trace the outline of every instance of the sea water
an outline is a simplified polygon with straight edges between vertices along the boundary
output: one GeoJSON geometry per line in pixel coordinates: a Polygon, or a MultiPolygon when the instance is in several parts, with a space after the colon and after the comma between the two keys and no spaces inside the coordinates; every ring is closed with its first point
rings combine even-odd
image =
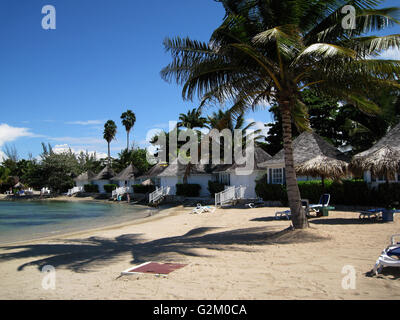
{"type": "Polygon", "coordinates": [[[0,243],[4,243],[34,239],[53,235],[55,236],[65,233],[106,226],[146,217],[149,215],[149,210],[145,207],[135,205],[94,202],[40,201],[0,201],[0,243]]]}

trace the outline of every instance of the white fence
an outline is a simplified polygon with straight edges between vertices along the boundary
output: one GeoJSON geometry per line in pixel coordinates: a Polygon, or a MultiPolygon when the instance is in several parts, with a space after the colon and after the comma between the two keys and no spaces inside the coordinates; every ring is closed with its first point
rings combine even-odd
{"type": "MultiPolygon", "coordinates": [[[[67,195],[70,196],[71,196],[75,194],[83,191],[83,186],[78,186],[80,187],[75,187],[71,189],[69,189],[67,195]]],[[[42,193],[44,193],[43,191],[42,193]]]]}
{"type": "Polygon", "coordinates": [[[43,187],[41,190],[41,194],[43,195],[47,195],[51,194],[51,192],[47,187],[43,187]]]}
{"type": "Polygon", "coordinates": [[[170,187],[159,187],[161,188],[156,188],[156,190],[149,195],[149,203],[154,203],[156,202],[170,193],[170,187]]]}
{"type": "Polygon", "coordinates": [[[129,193],[130,193],[130,187],[121,187],[119,188],[118,188],[112,191],[112,198],[115,198],[119,196],[119,195],[123,195],[129,193]]]}
{"type": "Polygon", "coordinates": [[[244,199],[245,191],[246,191],[246,187],[242,186],[237,187],[233,186],[232,187],[228,187],[223,191],[219,193],[215,194],[215,206],[222,205],[232,202],[239,199],[244,199]]]}

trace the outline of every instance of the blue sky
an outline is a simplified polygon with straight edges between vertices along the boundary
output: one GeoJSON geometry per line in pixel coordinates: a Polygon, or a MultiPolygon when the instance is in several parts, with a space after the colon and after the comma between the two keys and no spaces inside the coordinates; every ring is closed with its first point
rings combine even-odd
{"type": "MultiPolygon", "coordinates": [[[[0,38],[2,42],[0,53],[0,106],[1,110],[0,127],[0,148],[7,144],[15,145],[22,157],[26,157],[30,151],[35,157],[40,153],[42,140],[60,148],[67,146],[77,151],[83,149],[104,153],[107,149],[106,142],[102,139],[103,123],[112,118],[118,125],[117,139],[111,145],[114,155],[126,146],[126,135],[119,116],[128,108],[135,112],[137,119],[131,139],[142,146],[148,131],[153,128],[165,128],[169,121],[176,120],[179,114],[199,105],[195,102],[182,102],[180,87],[164,82],[159,75],[160,70],[170,62],[170,56],[164,52],[162,42],[165,37],[186,36],[199,40],[207,41],[212,31],[221,23],[224,13],[220,4],[210,0],[156,0],[152,1],[114,0],[0,0],[0,38]],[[49,4],[56,8],[56,30],[42,30],[42,7],[49,4]]],[[[266,111],[248,114],[246,118],[269,123],[272,116],[266,111]]],[[[400,59],[397,52],[390,52],[387,57],[400,59]]],[[[389,33],[400,33],[400,28],[390,29],[389,33]]],[[[387,1],[386,5],[395,5],[397,1],[387,1]]]]}

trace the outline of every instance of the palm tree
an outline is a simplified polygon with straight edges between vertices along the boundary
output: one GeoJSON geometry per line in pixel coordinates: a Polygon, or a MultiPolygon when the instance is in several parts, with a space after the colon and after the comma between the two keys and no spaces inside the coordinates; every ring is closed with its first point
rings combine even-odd
{"type": "Polygon", "coordinates": [[[232,113],[264,106],[269,102],[277,104],[281,110],[285,159],[287,192],[292,216],[293,227],[298,229],[307,228],[308,224],[303,208],[294,167],[291,125],[293,121],[302,130],[309,130],[307,109],[300,99],[300,93],[304,88],[313,87],[316,91],[351,103],[367,113],[379,112],[379,107],[369,99],[371,94],[388,87],[400,87],[395,81],[400,73],[400,62],[376,59],[380,53],[390,48],[400,48],[400,35],[370,36],[370,32],[379,31],[400,23],[393,17],[400,11],[396,8],[376,9],[381,0],[355,0],[351,1],[325,0],[268,0],[216,0],[224,6],[226,13],[223,23],[212,35],[209,42],[205,43],[185,38],[166,39],[164,43],[165,49],[171,53],[173,61],[160,72],[165,81],[176,80],[178,84],[183,84],[182,94],[184,99],[192,100],[196,95],[204,101],[233,102],[232,113]],[[345,16],[341,12],[344,5],[351,5],[356,9],[355,28],[351,30],[344,29],[341,24],[345,16]]]}
{"type": "Polygon", "coordinates": [[[134,125],[136,121],[135,113],[130,110],[125,111],[127,112],[122,113],[121,117],[123,126],[125,127],[127,134],[127,150],[129,150],[129,136],[130,132],[134,125]]]}
{"type": "Polygon", "coordinates": [[[202,110],[194,108],[185,114],[181,113],[179,117],[179,121],[177,125],[179,127],[184,127],[189,129],[198,128],[203,128],[207,127],[206,122],[207,124],[207,118],[203,117],[202,118],[201,111],[202,110]]]}
{"type": "Polygon", "coordinates": [[[114,139],[117,132],[117,127],[114,121],[110,120],[109,120],[105,123],[104,127],[103,138],[107,141],[108,145],[108,167],[111,168],[110,146],[111,141],[114,139]]]}

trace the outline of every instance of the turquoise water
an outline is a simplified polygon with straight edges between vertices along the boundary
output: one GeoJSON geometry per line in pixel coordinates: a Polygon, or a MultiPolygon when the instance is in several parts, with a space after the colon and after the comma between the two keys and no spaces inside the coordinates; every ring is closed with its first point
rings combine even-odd
{"type": "Polygon", "coordinates": [[[148,209],[144,207],[124,204],[115,204],[84,202],[35,201],[0,201],[0,243],[19,241],[32,239],[59,234],[115,224],[131,220],[147,217],[149,213],[148,209]]]}

